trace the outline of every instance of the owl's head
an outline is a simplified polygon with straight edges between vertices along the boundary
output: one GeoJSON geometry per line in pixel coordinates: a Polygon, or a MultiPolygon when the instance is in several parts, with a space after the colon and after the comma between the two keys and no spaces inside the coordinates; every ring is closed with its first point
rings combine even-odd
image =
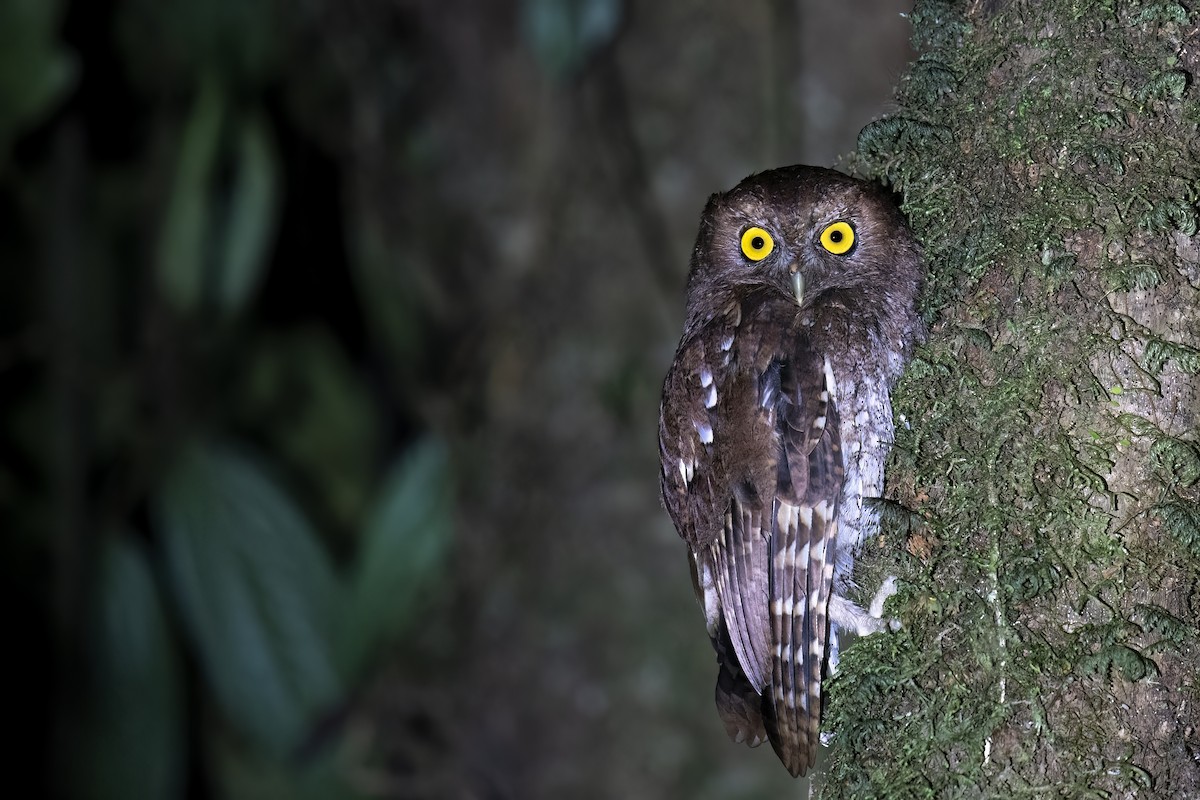
{"type": "Polygon", "coordinates": [[[688,319],[698,323],[705,309],[721,309],[723,301],[754,289],[770,288],[793,299],[800,308],[831,291],[862,290],[877,294],[879,303],[890,307],[892,299],[910,305],[920,280],[920,251],[892,197],[881,187],[826,169],[804,166],[789,166],[752,175],[727,192],[713,195],[704,210],[688,283],[688,319]]]}

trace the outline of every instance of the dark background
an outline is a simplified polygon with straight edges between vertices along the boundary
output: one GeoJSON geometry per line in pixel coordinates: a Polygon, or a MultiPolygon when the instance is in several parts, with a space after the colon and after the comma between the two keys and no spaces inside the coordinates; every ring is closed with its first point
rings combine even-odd
{"type": "Polygon", "coordinates": [[[770,754],[728,744],[710,701],[714,664],[688,580],[683,548],[658,504],[655,432],[659,384],[680,331],[684,279],[696,221],[707,197],[751,172],[787,163],[837,164],[863,125],[884,112],[909,53],[905,2],[750,2],[219,0],[29,1],[0,8],[0,434],[7,604],[19,675],[8,684],[27,723],[21,760],[36,787],[60,797],[767,797],[798,790],[770,754]]]}

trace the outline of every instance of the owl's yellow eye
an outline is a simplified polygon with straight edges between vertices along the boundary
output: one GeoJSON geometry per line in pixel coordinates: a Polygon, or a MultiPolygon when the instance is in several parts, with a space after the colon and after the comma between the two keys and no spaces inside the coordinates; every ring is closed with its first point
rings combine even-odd
{"type": "Polygon", "coordinates": [[[741,248],[744,255],[752,261],[760,261],[765,258],[773,251],[774,245],[773,239],[767,231],[759,227],[750,227],[741,236],[741,248]]]}
{"type": "Polygon", "coordinates": [[[828,251],[836,255],[844,254],[851,250],[855,241],[855,232],[851,225],[843,221],[837,221],[827,226],[820,235],[820,243],[828,251]]]}

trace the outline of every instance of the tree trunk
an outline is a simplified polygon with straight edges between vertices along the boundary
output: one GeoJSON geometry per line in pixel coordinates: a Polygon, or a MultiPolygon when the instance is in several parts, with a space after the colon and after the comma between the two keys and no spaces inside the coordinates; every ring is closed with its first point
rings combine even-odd
{"type": "Polygon", "coordinates": [[[850,649],[833,684],[826,725],[840,740],[823,796],[993,796],[1200,797],[1200,446],[1196,442],[1200,353],[1200,243],[1196,202],[1200,178],[1200,105],[1194,83],[1200,61],[1199,14],[1195,3],[918,1],[912,19],[921,56],[900,85],[900,111],[863,129],[855,166],[895,186],[928,256],[929,276],[924,305],[933,333],[896,392],[897,440],[885,513],[891,531],[866,561],[899,573],[905,587],[895,608],[907,627],[897,636],[870,637],[850,649]]]}

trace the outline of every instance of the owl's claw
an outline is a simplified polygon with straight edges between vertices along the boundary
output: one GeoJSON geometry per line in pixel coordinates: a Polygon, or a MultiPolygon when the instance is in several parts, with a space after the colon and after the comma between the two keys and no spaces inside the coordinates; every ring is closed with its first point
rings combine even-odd
{"type": "MultiPolygon", "coordinates": [[[[883,606],[887,599],[895,595],[898,591],[898,582],[896,576],[888,576],[883,582],[870,603],[868,614],[875,619],[883,619],[883,606]]],[[[894,632],[901,629],[902,625],[898,619],[889,619],[886,626],[894,632]]]]}
{"type": "Polygon", "coordinates": [[[829,607],[829,615],[832,622],[842,629],[851,631],[860,636],[864,636],[887,629],[898,630],[902,627],[899,621],[894,619],[883,619],[883,607],[886,600],[897,593],[897,579],[890,575],[882,584],[872,599],[868,609],[863,609],[852,602],[836,594],[831,597],[829,607]]]}
{"type": "Polygon", "coordinates": [[[843,597],[835,594],[831,597],[829,605],[829,618],[838,630],[831,636],[828,659],[828,667],[830,675],[836,673],[840,648],[840,632],[849,631],[858,636],[865,636],[885,630],[897,631],[902,628],[901,622],[895,618],[883,619],[883,607],[886,600],[897,593],[898,589],[896,576],[889,576],[883,582],[873,598],[868,609],[864,609],[843,597]]]}

